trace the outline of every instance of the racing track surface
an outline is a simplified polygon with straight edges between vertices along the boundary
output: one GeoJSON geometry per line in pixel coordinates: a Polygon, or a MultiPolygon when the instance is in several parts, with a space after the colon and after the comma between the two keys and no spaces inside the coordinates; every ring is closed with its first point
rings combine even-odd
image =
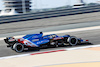
{"type": "MultiPolygon", "coordinates": [[[[87,27],[96,26],[100,26],[100,22],[91,22],[91,25],[90,22],[85,22],[87,23],[81,23],[73,24],[58,26],[50,27],[38,29],[33,30],[29,30],[20,32],[17,32],[5,34],[1,34],[0,37],[8,36],[19,35],[20,33],[23,34],[33,33],[37,33],[41,31],[45,32],[52,31],[62,30],[71,29],[80,28],[87,27]]],[[[85,31],[70,33],[67,33],[57,34],[60,35],[68,34],[76,36],[80,38],[87,39],[89,39],[91,43],[92,42],[94,44],[100,44],[100,28],[99,30],[95,30],[85,31]]],[[[26,51],[22,53],[17,53],[14,51],[13,51],[9,48],[7,48],[5,43],[3,42],[5,41],[0,41],[0,57],[9,56],[23,54],[28,53],[35,52],[37,51],[26,51]]],[[[54,50],[68,48],[72,48],[69,46],[67,47],[62,47],[56,48],[42,49],[39,51],[45,51],[54,50]]],[[[81,46],[86,46],[84,45],[78,45],[81,46]]],[[[79,46],[74,46],[77,47],[79,46]]]]}

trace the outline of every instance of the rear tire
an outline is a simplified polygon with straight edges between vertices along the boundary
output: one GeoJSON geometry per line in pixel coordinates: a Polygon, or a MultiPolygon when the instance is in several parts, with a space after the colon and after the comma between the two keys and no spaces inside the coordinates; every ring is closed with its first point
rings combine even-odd
{"type": "Polygon", "coordinates": [[[58,47],[58,41],[55,41],[54,47],[56,47],[54,48],[58,47]]]}
{"type": "Polygon", "coordinates": [[[17,44],[14,44],[13,48],[16,52],[21,53],[19,52],[23,52],[24,48],[24,45],[20,43],[15,43],[17,44]]]}

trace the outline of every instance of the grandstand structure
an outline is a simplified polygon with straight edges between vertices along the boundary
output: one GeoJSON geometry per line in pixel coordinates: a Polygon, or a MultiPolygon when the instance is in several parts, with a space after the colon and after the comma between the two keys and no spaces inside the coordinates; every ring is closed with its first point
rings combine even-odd
{"type": "Polygon", "coordinates": [[[85,4],[83,0],[76,0],[76,4],[75,2],[74,6],[84,6],[85,4]]]}
{"type": "Polygon", "coordinates": [[[23,13],[30,12],[31,11],[30,7],[31,7],[30,3],[31,4],[30,0],[3,0],[5,8],[6,11],[9,12],[13,9],[16,9],[14,10],[18,13],[23,13]]]}

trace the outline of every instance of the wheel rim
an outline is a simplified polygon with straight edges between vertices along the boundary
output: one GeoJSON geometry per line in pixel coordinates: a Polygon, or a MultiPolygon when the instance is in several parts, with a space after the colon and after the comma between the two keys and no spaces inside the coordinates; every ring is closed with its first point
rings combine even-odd
{"type": "Polygon", "coordinates": [[[75,46],[76,44],[77,46],[78,39],[77,38],[73,36],[74,37],[69,37],[68,39],[69,45],[75,46]]]}
{"type": "Polygon", "coordinates": [[[22,50],[22,46],[21,45],[17,45],[17,50],[20,51],[22,50]]]}
{"type": "Polygon", "coordinates": [[[58,41],[56,41],[55,44],[56,47],[58,47],[58,41]]]}
{"type": "Polygon", "coordinates": [[[75,44],[76,43],[76,39],[74,38],[72,38],[71,41],[72,44],[75,44]]]}

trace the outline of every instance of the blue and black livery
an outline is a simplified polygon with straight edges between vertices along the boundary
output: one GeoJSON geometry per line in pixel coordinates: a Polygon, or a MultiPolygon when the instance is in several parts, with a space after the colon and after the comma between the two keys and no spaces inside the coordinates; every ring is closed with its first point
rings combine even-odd
{"type": "Polygon", "coordinates": [[[55,34],[45,35],[43,37],[43,33],[41,32],[38,34],[29,34],[24,36],[24,37],[17,39],[16,39],[12,37],[8,37],[5,39],[3,40],[8,44],[7,47],[11,47],[11,49],[17,51],[15,52],[20,52],[24,51],[24,48],[34,48],[32,49],[37,48],[39,49],[42,48],[52,47],[50,46],[55,47],[67,45],[71,45],[74,46],[78,44],[86,43],[90,43],[89,42],[88,40],[82,40],[81,38],[77,38],[74,36],[67,35],[61,36],[59,36],[55,34]]]}

